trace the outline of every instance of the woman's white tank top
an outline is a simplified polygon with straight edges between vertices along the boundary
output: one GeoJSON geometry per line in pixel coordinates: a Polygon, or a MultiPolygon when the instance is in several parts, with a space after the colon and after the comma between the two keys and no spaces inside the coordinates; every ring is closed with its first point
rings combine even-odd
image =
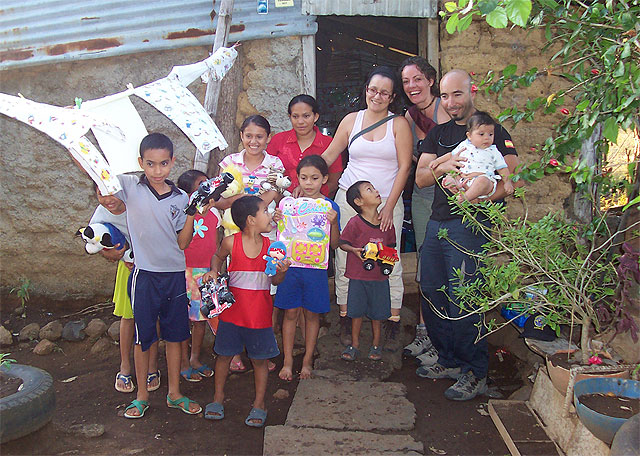
{"type": "MultiPolygon", "coordinates": [[[[357,181],[363,180],[371,182],[383,198],[388,198],[398,172],[398,164],[393,127],[393,119],[386,122],[386,134],[381,140],[375,141],[366,140],[363,134],[354,140],[349,149],[349,162],[339,181],[339,187],[346,190],[357,181]]],[[[349,140],[361,130],[365,111],[361,109],[357,115],[349,140]]]]}

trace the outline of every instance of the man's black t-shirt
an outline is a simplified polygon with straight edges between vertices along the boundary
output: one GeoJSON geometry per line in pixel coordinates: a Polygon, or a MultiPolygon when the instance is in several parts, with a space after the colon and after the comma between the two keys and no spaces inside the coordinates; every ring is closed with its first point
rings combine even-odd
{"type": "MultiPolygon", "coordinates": [[[[466,137],[466,126],[457,124],[454,120],[450,120],[449,122],[437,125],[429,132],[427,136],[420,145],[418,151],[420,153],[435,154],[439,157],[453,151],[466,137]]],[[[442,221],[462,217],[451,213],[447,197],[451,194],[448,190],[443,190],[440,185],[436,182],[434,201],[432,207],[432,213],[431,218],[438,221],[442,221]]],[[[500,124],[496,124],[494,139],[494,144],[503,155],[518,155],[514,146],[510,135],[500,124]]]]}

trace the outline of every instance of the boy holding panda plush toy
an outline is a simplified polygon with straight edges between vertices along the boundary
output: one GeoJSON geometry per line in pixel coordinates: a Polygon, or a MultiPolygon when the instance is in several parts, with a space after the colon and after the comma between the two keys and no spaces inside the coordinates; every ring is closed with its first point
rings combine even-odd
{"type": "MultiPolygon", "coordinates": [[[[134,319],[127,287],[128,278],[133,267],[133,258],[129,248],[130,240],[126,214],[126,207],[123,201],[115,196],[102,196],[96,185],[93,184],[99,204],[90,220],[89,225],[112,224],[123,236],[127,243],[117,243],[111,248],[103,248],[99,250],[100,254],[109,261],[118,262],[114,292],[112,299],[115,305],[113,314],[121,318],[120,323],[120,335],[119,343],[121,359],[120,369],[115,378],[115,390],[124,393],[131,393],[136,389],[132,379],[132,364],[130,358],[135,330],[134,319]]],[[[157,341],[151,348],[147,378],[147,389],[152,392],[160,387],[160,373],[157,367],[157,341]]],[[[87,227],[76,234],[83,234],[83,239],[90,238],[87,227]]],[[[88,243],[86,251],[90,253],[96,253],[95,249],[91,251],[92,245],[88,243]]],[[[113,236],[115,242],[118,238],[113,236]]]]}

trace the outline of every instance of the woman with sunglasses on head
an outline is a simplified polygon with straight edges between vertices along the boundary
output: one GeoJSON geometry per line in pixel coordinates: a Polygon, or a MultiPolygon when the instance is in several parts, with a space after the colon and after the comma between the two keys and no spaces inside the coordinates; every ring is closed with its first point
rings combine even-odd
{"type": "MultiPolygon", "coordinates": [[[[417,149],[417,143],[425,138],[427,134],[435,125],[448,122],[450,118],[441,103],[438,83],[436,79],[436,70],[423,57],[415,56],[405,59],[400,65],[398,73],[401,80],[404,93],[411,105],[405,115],[411,127],[413,138],[413,162],[417,163],[419,156],[417,149]]],[[[412,219],[418,256],[418,263],[420,256],[419,251],[425,237],[427,223],[431,215],[435,187],[418,188],[414,183],[411,203],[412,219]]],[[[416,328],[416,333],[414,341],[405,347],[405,354],[417,357],[419,363],[428,362],[438,356],[431,344],[421,314],[419,324],[416,328]]],[[[420,270],[418,265],[416,280],[419,282],[420,270]]]]}
{"type": "MultiPolygon", "coordinates": [[[[339,188],[335,200],[340,207],[341,230],[356,213],[346,201],[346,190],[357,181],[367,180],[380,192],[382,203],[380,209],[381,228],[384,232],[394,226],[396,235],[396,249],[400,247],[404,209],[401,195],[410,171],[411,163],[411,131],[405,118],[394,114],[399,96],[399,84],[392,69],[384,66],[374,67],[369,74],[362,93],[367,109],[347,114],[340,123],[332,142],[322,156],[330,166],[346,148],[349,154],[349,162],[338,183],[339,188]]],[[[385,327],[385,349],[392,351],[399,349],[398,334],[400,327],[400,311],[403,296],[402,269],[401,263],[397,262],[390,277],[391,301],[391,316],[385,327]]],[[[337,299],[340,310],[342,331],[341,342],[346,345],[350,344],[351,323],[346,316],[348,280],[344,275],[346,259],[346,252],[337,249],[335,283],[337,299]]]]}

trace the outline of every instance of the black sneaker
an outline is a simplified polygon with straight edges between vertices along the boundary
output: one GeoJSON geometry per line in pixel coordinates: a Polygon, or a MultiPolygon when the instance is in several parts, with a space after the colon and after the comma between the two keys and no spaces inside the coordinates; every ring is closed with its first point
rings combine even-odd
{"type": "Polygon", "coordinates": [[[390,352],[394,352],[398,351],[401,347],[400,338],[400,322],[395,322],[390,320],[384,321],[384,349],[390,352]]]}
{"type": "Polygon", "coordinates": [[[465,401],[475,398],[478,394],[482,394],[487,391],[486,378],[477,379],[471,370],[458,378],[457,382],[446,390],[444,394],[448,400],[465,401]]]}
{"type": "Polygon", "coordinates": [[[351,334],[352,330],[352,320],[349,316],[340,317],[340,331],[339,335],[340,339],[340,343],[344,346],[348,346],[352,344],[352,338],[351,334]]]}

